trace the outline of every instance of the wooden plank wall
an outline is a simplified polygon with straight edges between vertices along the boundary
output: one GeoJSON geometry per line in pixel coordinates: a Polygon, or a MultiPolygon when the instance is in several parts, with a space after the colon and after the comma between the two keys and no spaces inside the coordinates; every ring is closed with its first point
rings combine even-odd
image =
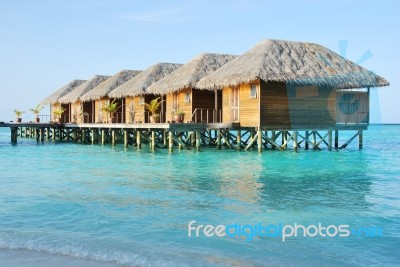
{"type": "Polygon", "coordinates": [[[337,122],[342,123],[369,123],[369,99],[368,92],[356,91],[338,91],[336,98],[336,118],[337,122]]]}
{"type": "Polygon", "coordinates": [[[286,85],[282,82],[269,82],[261,81],[260,84],[260,106],[261,126],[268,127],[275,127],[274,125],[286,127],[290,127],[290,118],[288,106],[288,98],[286,90],[286,85]]]}
{"type": "Polygon", "coordinates": [[[260,124],[260,82],[256,81],[250,84],[241,84],[239,87],[239,121],[241,126],[248,127],[258,127],[260,124]],[[250,92],[251,84],[255,84],[257,87],[257,98],[250,98],[250,92]]]}
{"type": "Polygon", "coordinates": [[[291,126],[298,126],[313,127],[322,126],[332,126],[336,124],[336,107],[335,103],[336,99],[336,89],[322,86],[291,86],[287,85],[286,88],[288,96],[288,103],[291,126]]]}

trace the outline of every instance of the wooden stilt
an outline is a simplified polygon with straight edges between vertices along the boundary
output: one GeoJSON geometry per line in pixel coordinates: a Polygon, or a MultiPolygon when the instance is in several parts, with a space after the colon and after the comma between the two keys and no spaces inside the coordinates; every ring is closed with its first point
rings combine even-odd
{"type": "Polygon", "coordinates": [[[259,130],[257,132],[258,141],[257,139],[258,153],[260,153],[262,152],[262,132],[263,131],[259,130]]]}
{"type": "Polygon", "coordinates": [[[112,141],[111,139],[112,146],[115,146],[115,138],[116,140],[115,135],[115,131],[113,128],[111,131],[111,137],[112,141]]]}
{"type": "Polygon", "coordinates": [[[12,127],[11,130],[11,142],[13,145],[17,144],[18,128],[16,127],[12,127]]]}
{"type": "Polygon", "coordinates": [[[140,149],[141,147],[141,132],[139,131],[137,131],[136,142],[137,140],[137,148],[140,149]]]}
{"type": "Polygon", "coordinates": [[[328,149],[331,150],[332,150],[332,130],[328,130],[328,149]]]}
{"type": "Polygon", "coordinates": [[[283,131],[282,135],[283,149],[287,149],[287,140],[288,142],[287,138],[287,134],[288,135],[287,131],[283,131]]]}
{"type": "Polygon", "coordinates": [[[173,152],[173,134],[174,133],[170,132],[168,134],[168,139],[169,145],[168,143],[169,152],[173,152]]]}
{"type": "Polygon", "coordinates": [[[240,151],[241,149],[241,130],[238,130],[237,133],[237,150],[240,151]]]}
{"type": "Polygon", "coordinates": [[[196,135],[195,133],[196,137],[196,150],[199,151],[200,151],[200,131],[196,131],[196,135]]]}
{"type": "Polygon", "coordinates": [[[309,148],[309,131],[306,131],[305,134],[305,150],[308,150],[309,148]]]}
{"type": "Polygon", "coordinates": [[[124,129],[124,148],[127,148],[128,146],[128,130],[126,129],[124,129]]]}
{"type": "Polygon", "coordinates": [[[359,132],[358,137],[359,135],[359,149],[362,149],[363,147],[363,131],[361,130],[357,131],[359,132]]]}
{"type": "Polygon", "coordinates": [[[293,148],[296,152],[298,149],[298,131],[294,131],[293,134],[293,148]]]}
{"type": "Polygon", "coordinates": [[[167,145],[167,134],[166,130],[163,130],[163,146],[166,147],[167,145]]]}
{"type": "Polygon", "coordinates": [[[313,149],[316,149],[317,148],[316,135],[316,131],[312,131],[313,139],[313,149]]]}
{"type": "Polygon", "coordinates": [[[339,131],[337,130],[335,130],[335,148],[337,149],[339,146],[339,131]]]}
{"type": "Polygon", "coordinates": [[[40,140],[43,144],[44,140],[44,128],[40,128],[40,140]]]}
{"type": "Polygon", "coordinates": [[[179,150],[181,150],[183,146],[182,145],[182,134],[184,133],[181,133],[183,132],[178,133],[179,137],[178,136],[179,144],[178,146],[179,150]]]}
{"type": "Polygon", "coordinates": [[[155,131],[151,131],[151,150],[155,150],[156,142],[155,131]]]}
{"type": "Polygon", "coordinates": [[[221,149],[221,130],[217,130],[217,138],[216,136],[217,140],[217,148],[220,149],[221,149]]]}

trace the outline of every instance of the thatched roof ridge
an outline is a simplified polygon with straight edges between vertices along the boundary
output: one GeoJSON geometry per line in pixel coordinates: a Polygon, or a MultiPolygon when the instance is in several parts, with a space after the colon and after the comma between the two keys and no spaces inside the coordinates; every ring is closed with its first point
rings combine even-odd
{"type": "Polygon", "coordinates": [[[140,73],[141,73],[141,71],[135,70],[124,70],[119,72],[110,78],[100,84],[91,90],[81,96],[80,99],[82,101],[87,101],[96,100],[108,95],[108,94],[116,88],[124,84],[133,78],[140,73]]]}
{"type": "Polygon", "coordinates": [[[189,62],[167,76],[155,83],[150,86],[146,91],[147,93],[160,94],[165,94],[171,92],[177,91],[189,87],[194,87],[197,82],[202,78],[206,76],[219,68],[235,58],[237,56],[225,54],[204,53],[194,58],[189,62]]]}
{"type": "Polygon", "coordinates": [[[154,83],[168,75],[177,69],[182,66],[182,64],[168,63],[159,63],[154,65],[153,65],[142,72],[127,82],[119,86],[109,93],[109,96],[113,98],[120,98],[130,96],[134,96],[142,94],[146,89],[154,83]]]}
{"type": "Polygon", "coordinates": [[[230,86],[236,86],[243,83],[249,83],[255,80],[260,79],[267,81],[277,81],[286,82],[290,84],[305,85],[317,85],[330,86],[338,88],[359,88],[385,86],[390,84],[385,79],[342,57],[336,53],[320,45],[312,43],[275,40],[264,40],[242,55],[233,60],[199,81],[195,86],[200,89],[219,89],[230,86]]]}
{"type": "Polygon", "coordinates": [[[96,75],[95,76],[80,85],[74,89],[69,93],[59,99],[58,102],[63,103],[72,103],[78,100],[82,95],[96,87],[98,85],[106,80],[112,76],[96,75]]]}
{"type": "Polygon", "coordinates": [[[84,80],[73,80],[58,90],[54,92],[49,96],[42,101],[41,104],[42,105],[52,104],[57,102],[59,98],[60,98],[72,91],[72,90],[80,85],[86,81],[84,80]]]}

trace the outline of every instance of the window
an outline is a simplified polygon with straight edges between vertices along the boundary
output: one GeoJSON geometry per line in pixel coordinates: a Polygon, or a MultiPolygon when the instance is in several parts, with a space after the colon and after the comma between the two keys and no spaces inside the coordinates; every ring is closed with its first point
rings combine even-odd
{"type": "Polygon", "coordinates": [[[190,92],[186,92],[185,95],[185,103],[190,103],[190,92]]]}
{"type": "Polygon", "coordinates": [[[250,88],[250,98],[256,98],[258,97],[257,92],[257,85],[253,84],[252,84],[250,88]]]}
{"type": "Polygon", "coordinates": [[[142,94],[139,98],[139,105],[144,105],[145,101],[144,97],[142,94]]]}

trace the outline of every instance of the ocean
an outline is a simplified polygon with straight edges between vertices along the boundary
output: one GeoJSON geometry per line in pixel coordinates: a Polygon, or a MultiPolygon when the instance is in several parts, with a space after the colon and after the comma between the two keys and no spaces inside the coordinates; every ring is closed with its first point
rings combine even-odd
{"type": "Polygon", "coordinates": [[[0,266],[400,266],[400,125],[372,125],[364,134],[364,149],[359,150],[356,141],[343,150],[266,151],[262,153],[204,148],[200,151],[175,150],[172,154],[160,149],[153,153],[145,146],[140,150],[133,147],[88,145],[60,142],[37,143],[34,139],[19,138],[17,146],[10,145],[10,130],[0,127],[0,266]],[[228,232],[218,237],[216,229],[222,224],[228,232]],[[285,228],[285,241],[281,235],[285,228]]]}

